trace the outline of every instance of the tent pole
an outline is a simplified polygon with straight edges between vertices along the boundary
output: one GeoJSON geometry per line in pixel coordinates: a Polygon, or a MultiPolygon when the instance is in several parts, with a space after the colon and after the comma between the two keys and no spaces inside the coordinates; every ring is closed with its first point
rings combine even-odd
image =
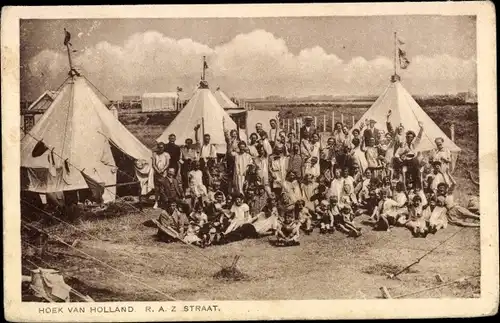
{"type": "Polygon", "coordinates": [[[202,138],[203,138],[205,134],[204,123],[204,117],[202,117],[202,126],[201,124],[202,132],[202,138]]]}
{"type": "Polygon", "coordinates": [[[335,113],[333,110],[331,114],[332,116],[332,122],[331,120],[332,124],[332,128],[331,130],[332,134],[334,132],[335,122],[335,117],[334,119],[335,115],[335,113]]]}
{"type": "Polygon", "coordinates": [[[394,63],[393,61],[394,67],[394,75],[397,75],[397,34],[398,33],[394,32],[394,63]]]}

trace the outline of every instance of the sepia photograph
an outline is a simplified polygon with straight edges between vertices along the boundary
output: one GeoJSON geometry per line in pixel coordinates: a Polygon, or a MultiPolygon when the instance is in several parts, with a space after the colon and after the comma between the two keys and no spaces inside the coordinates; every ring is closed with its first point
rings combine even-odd
{"type": "MultiPolygon", "coordinates": [[[[20,184],[7,202],[16,204],[12,218],[18,272],[8,282],[22,303],[34,306],[30,318],[59,319],[56,314],[91,315],[173,312],[213,315],[231,310],[222,301],[403,300],[479,300],[484,296],[484,267],[498,275],[498,244],[496,143],[484,146],[483,142],[496,140],[496,105],[484,106],[482,102],[496,102],[496,95],[480,88],[478,14],[397,13],[393,14],[313,14],[248,15],[142,17],[82,16],[37,17],[33,7],[28,16],[17,19],[18,43],[17,92],[7,107],[19,137],[6,148],[18,154],[8,175],[20,184]],[[486,230],[492,230],[487,247],[497,246],[492,259],[484,260],[486,230]],[[482,148],[487,148],[489,164],[481,164],[482,148]],[[495,118],[483,126],[481,119],[495,118]]],[[[498,302],[498,276],[492,280],[494,294],[487,294],[498,302]]],[[[488,69],[497,71],[493,55],[488,69]]],[[[494,7],[486,5],[487,12],[494,17],[494,7]]],[[[2,53],[6,31],[2,23],[2,53]]]]}

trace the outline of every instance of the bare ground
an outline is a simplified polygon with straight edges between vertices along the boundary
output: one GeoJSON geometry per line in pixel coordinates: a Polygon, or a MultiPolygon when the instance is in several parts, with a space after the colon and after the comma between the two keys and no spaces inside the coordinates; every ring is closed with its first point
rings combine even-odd
{"type": "MultiPolygon", "coordinates": [[[[364,227],[364,235],[357,239],[349,238],[338,232],[330,235],[321,235],[315,232],[310,236],[301,236],[301,246],[280,248],[271,245],[268,238],[242,241],[222,246],[213,246],[206,249],[197,249],[178,243],[166,244],[155,240],[156,229],[142,225],[145,220],[157,217],[157,210],[147,209],[146,215],[136,213],[110,219],[85,222],[77,226],[99,239],[93,239],[63,225],[54,226],[49,230],[68,241],[81,240],[76,246],[89,255],[99,259],[128,275],[133,275],[141,281],[178,300],[265,300],[288,299],[372,299],[381,297],[380,286],[386,286],[393,297],[438,285],[434,275],[439,274],[447,281],[480,274],[479,229],[466,228],[395,280],[388,279],[387,274],[400,270],[461,228],[452,226],[426,238],[413,238],[405,228],[396,228],[389,233],[372,231],[370,227],[364,227]],[[241,281],[224,281],[212,277],[221,267],[199,255],[200,251],[204,255],[223,265],[229,265],[236,255],[242,256],[237,267],[249,277],[241,281]]],[[[46,256],[45,261],[64,271],[66,279],[76,289],[87,293],[97,301],[167,300],[165,296],[91,259],[57,254],[62,251],[67,254],[83,255],[64,246],[52,244],[48,251],[58,256],[46,256]]],[[[479,277],[466,282],[452,285],[411,296],[417,298],[448,298],[479,297],[479,277]]]]}

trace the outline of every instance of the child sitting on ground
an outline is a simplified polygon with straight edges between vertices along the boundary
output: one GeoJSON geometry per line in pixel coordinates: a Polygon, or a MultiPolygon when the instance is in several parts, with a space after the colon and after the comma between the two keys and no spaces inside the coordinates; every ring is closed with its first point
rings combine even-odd
{"type": "Polygon", "coordinates": [[[316,209],[316,214],[320,224],[320,234],[329,233],[333,233],[334,229],[334,219],[333,214],[329,209],[329,202],[323,199],[316,209]]]}
{"type": "Polygon", "coordinates": [[[198,236],[198,234],[200,230],[200,226],[195,221],[191,221],[188,226],[185,237],[183,239],[184,243],[196,245],[202,247],[202,241],[198,236]]]}
{"type": "Polygon", "coordinates": [[[377,230],[390,232],[390,226],[396,225],[395,224],[398,216],[394,209],[399,206],[395,201],[389,198],[387,190],[381,190],[381,199],[377,206],[374,210],[371,218],[375,225],[373,229],[377,230]]]}
{"type": "Polygon", "coordinates": [[[340,214],[337,216],[335,216],[335,227],[340,231],[348,235],[348,236],[357,237],[361,236],[361,229],[355,226],[352,221],[354,215],[351,208],[347,205],[343,205],[340,209],[340,214]]]}
{"type": "Polygon", "coordinates": [[[292,212],[287,212],[285,216],[276,233],[277,239],[277,246],[289,246],[300,245],[299,238],[299,228],[300,224],[294,220],[294,216],[292,212]]]}
{"type": "Polygon", "coordinates": [[[295,218],[300,224],[300,226],[304,231],[308,236],[313,230],[312,225],[312,216],[309,211],[310,210],[306,207],[305,206],[305,202],[302,200],[298,200],[295,204],[294,212],[295,218]]]}
{"type": "Polygon", "coordinates": [[[416,195],[412,198],[410,206],[408,204],[408,211],[407,220],[405,225],[411,232],[414,237],[426,237],[428,233],[426,222],[427,219],[423,216],[423,210],[422,201],[420,196],[416,195]]]}
{"type": "Polygon", "coordinates": [[[429,206],[423,211],[429,213],[428,218],[429,216],[428,227],[429,233],[435,234],[438,230],[445,229],[448,224],[447,215],[447,211],[445,205],[445,199],[443,196],[437,197],[433,196],[430,200],[429,206]]]}

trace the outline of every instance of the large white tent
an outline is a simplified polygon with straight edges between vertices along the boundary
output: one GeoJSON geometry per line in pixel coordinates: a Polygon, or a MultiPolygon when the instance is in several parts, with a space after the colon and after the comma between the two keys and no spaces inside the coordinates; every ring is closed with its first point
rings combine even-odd
{"type": "Polygon", "coordinates": [[[423,122],[424,128],[423,135],[417,150],[423,152],[427,152],[435,148],[434,140],[438,137],[444,138],[444,147],[450,150],[456,156],[461,150],[434,122],[425,112],[403,86],[396,75],[383,93],[363,115],[353,127],[359,129],[360,123],[368,119],[372,119],[376,121],[375,127],[380,129],[387,130],[386,125],[388,110],[392,111],[389,120],[394,128],[402,124],[406,131],[412,130],[417,134],[419,130],[419,122],[423,122]]]}
{"type": "Polygon", "coordinates": [[[403,124],[405,130],[412,130],[417,134],[419,130],[418,122],[422,122],[424,126],[423,136],[418,148],[419,151],[429,151],[436,147],[434,141],[438,136],[444,138],[444,146],[453,152],[458,152],[461,150],[434,122],[424,111],[402,85],[398,80],[390,83],[383,93],[356,123],[354,128],[359,128],[361,122],[367,119],[372,119],[377,122],[375,127],[386,130],[386,117],[389,110],[393,111],[392,112],[389,120],[394,127],[403,124]]]}
{"type": "Polygon", "coordinates": [[[168,142],[168,135],[175,134],[177,138],[177,142],[181,144],[188,138],[194,139],[194,129],[196,125],[201,125],[198,131],[199,139],[201,142],[203,134],[210,134],[211,138],[211,143],[216,145],[218,153],[226,153],[226,146],[223,128],[223,119],[227,130],[238,129],[235,123],[218,102],[208,87],[207,83],[202,81],[200,85],[190,100],[157,140],[157,142],[168,142]]]}
{"type": "Polygon", "coordinates": [[[21,170],[29,182],[24,184],[24,190],[40,193],[49,193],[90,188],[88,183],[80,171],[96,182],[108,186],[104,193],[103,198],[105,202],[115,200],[115,187],[117,180],[117,167],[111,150],[112,144],[133,162],[140,161],[144,168],[136,169],[136,175],[144,180],[143,193],[151,188],[152,183],[147,183],[150,175],[152,152],[146,147],[121,124],[106,107],[91,88],[84,77],[72,76],[66,80],[57,96],[37,124],[21,139],[21,170]]]}

